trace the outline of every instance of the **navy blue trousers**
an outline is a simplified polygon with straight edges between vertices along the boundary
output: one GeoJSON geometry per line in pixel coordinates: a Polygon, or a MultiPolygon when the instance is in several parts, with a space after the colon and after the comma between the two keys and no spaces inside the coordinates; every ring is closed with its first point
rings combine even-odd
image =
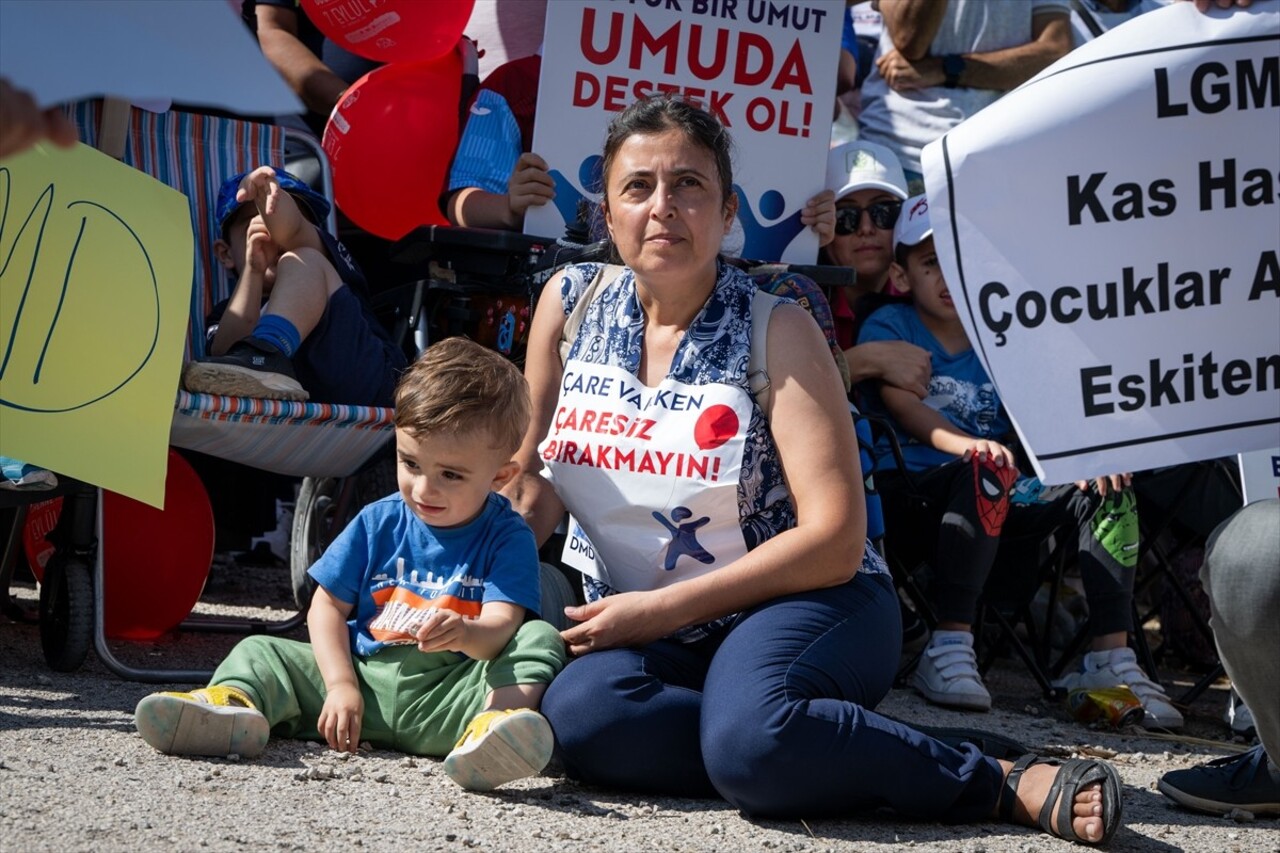
{"type": "Polygon", "coordinates": [[[573,660],[549,687],[541,707],[553,727],[565,770],[572,778],[603,787],[676,796],[722,797],[748,815],[782,817],[844,815],[885,805],[910,816],[957,822],[983,819],[993,811],[1002,775],[999,765],[968,743],[959,751],[871,710],[891,688],[901,643],[900,610],[888,576],[860,574],[844,585],[771,600],[741,615],[724,634],[689,645],[663,640],[642,648],[604,651],[573,660]]]}

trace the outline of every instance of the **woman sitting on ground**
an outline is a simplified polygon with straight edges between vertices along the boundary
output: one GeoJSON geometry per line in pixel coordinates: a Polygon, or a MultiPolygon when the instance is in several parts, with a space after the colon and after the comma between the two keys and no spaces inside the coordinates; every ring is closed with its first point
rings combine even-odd
{"type": "Polygon", "coordinates": [[[565,610],[578,623],[562,633],[574,659],[549,688],[543,703],[568,775],[589,784],[665,795],[723,797],[747,814],[772,817],[838,815],[887,805],[906,815],[950,821],[1014,820],[1090,843],[1107,841],[1120,823],[1120,778],[1106,762],[1023,758],[1015,764],[984,756],[972,743],[953,748],[872,711],[892,686],[900,639],[899,610],[885,565],[865,543],[865,507],[853,428],[832,355],[813,319],[799,305],[783,304],[761,319],[752,279],[722,261],[718,251],[735,215],[728,134],[708,112],[666,96],[642,100],[613,119],[605,146],[603,215],[623,268],[602,273],[597,265],[572,266],[548,282],[534,316],[526,364],[535,418],[518,457],[525,472],[509,491],[544,542],[568,508],[572,515],[565,557],[588,574],[588,604],[565,610]],[[766,322],[767,394],[751,395],[752,322],[766,322]],[[576,333],[565,336],[566,318],[580,299],[589,300],[576,333]]]}

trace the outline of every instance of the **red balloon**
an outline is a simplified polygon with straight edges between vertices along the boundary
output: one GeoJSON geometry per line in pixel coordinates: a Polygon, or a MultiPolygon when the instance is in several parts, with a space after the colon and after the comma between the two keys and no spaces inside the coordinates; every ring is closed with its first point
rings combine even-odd
{"type": "Polygon", "coordinates": [[[347,92],[332,113],[323,136],[323,146],[332,166],[335,201],[340,209],[361,228],[384,239],[398,239],[416,227],[428,224],[448,224],[437,203],[446,186],[448,169],[458,142],[462,67],[458,54],[454,52],[431,63],[396,63],[379,68],[362,77],[347,92]]]}
{"type": "MultiPolygon", "coordinates": [[[[200,597],[213,559],[215,528],[211,505],[200,478],[187,461],[170,450],[163,511],[118,494],[102,490],[102,533],[104,592],[104,626],[107,637],[137,640],[153,640],[177,627],[188,616],[200,597]]],[[[54,550],[44,537],[55,526],[64,503],[61,497],[33,506],[24,531],[24,546],[36,579],[42,582],[45,563],[54,550]]]]}
{"type": "Polygon", "coordinates": [[[350,52],[369,59],[384,62],[409,62],[434,60],[450,52],[462,34],[472,12],[475,0],[302,0],[302,6],[309,20],[329,39],[350,52]]]}

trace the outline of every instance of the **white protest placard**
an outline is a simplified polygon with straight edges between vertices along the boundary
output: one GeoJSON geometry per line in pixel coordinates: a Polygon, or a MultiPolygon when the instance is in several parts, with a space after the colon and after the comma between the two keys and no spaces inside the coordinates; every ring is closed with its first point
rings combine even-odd
{"type": "Polygon", "coordinates": [[[1078,49],[924,149],[923,164],[938,255],[970,339],[995,383],[1041,478],[1050,484],[1191,461],[1280,445],[1280,1],[1264,0],[1245,10],[1201,14],[1188,2],[1143,15],[1078,49]]]}
{"type": "Polygon", "coordinates": [[[1238,454],[1238,459],[1244,503],[1251,503],[1263,500],[1280,498],[1280,446],[1267,449],[1238,454]]]}
{"type": "Polygon", "coordinates": [[[135,101],[157,100],[226,108],[243,114],[266,115],[301,113],[304,107],[263,55],[252,35],[228,3],[205,0],[1,0],[0,5],[0,75],[19,88],[30,92],[41,107],[99,96],[113,96],[135,101]]]}
{"type": "Polygon", "coordinates": [[[527,211],[525,233],[559,237],[576,217],[579,200],[598,204],[598,169],[607,125],[614,115],[644,95],[678,90],[713,112],[730,131],[737,149],[733,169],[739,197],[738,219],[725,250],[751,259],[813,263],[817,255],[816,235],[799,222],[805,201],[823,189],[844,4],[841,0],[558,0],[549,4],[532,149],[547,161],[556,185],[554,202],[527,211]]]}

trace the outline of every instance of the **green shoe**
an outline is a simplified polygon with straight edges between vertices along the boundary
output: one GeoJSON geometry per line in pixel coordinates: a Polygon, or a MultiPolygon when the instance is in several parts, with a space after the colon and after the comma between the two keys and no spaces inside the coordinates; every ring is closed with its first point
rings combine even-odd
{"type": "Polygon", "coordinates": [[[490,791],[506,782],[535,775],[541,772],[550,760],[554,745],[554,737],[548,721],[539,713],[530,709],[484,711],[471,721],[458,743],[444,760],[444,770],[450,778],[467,791],[490,791]]]}
{"type": "Polygon", "coordinates": [[[162,753],[176,755],[225,756],[234,754],[249,758],[259,756],[268,741],[269,727],[267,720],[244,692],[234,687],[211,686],[189,692],[162,692],[143,697],[135,711],[135,724],[144,740],[162,753]]]}

